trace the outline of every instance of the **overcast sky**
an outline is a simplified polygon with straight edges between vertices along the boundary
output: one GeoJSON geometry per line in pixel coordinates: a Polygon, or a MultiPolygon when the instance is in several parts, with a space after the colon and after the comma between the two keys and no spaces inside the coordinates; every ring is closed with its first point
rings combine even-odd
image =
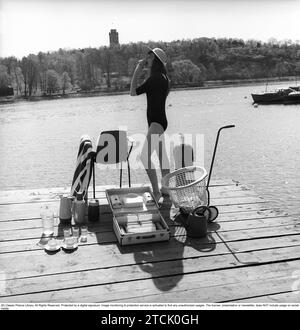
{"type": "Polygon", "coordinates": [[[274,37],[279,40],[288,39],[295,41],[300,39],[300,0],[134,0],[4,0],[0,0],[0,56],[4,57],[13,55],[19,58],[34,53],[57,50],[61,48],[74,48],[97,47],[109,44],[108,34],[111,28],[118,29],[120,43],[126,43],[140,41],[168,41],[201,37],[227,37],[267,41],[270,37],[274,37]]]}

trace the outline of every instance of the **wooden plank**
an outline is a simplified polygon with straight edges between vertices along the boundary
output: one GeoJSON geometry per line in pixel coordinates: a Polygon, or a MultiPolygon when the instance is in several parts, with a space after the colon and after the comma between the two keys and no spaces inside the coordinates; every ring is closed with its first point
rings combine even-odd
{"type": "MultiPolygon", "coordinates": [[[[249,220],[230,222],[219,223],[215,222],[208,225],[208,232],[213,232],[217,231],[220,233],[230,231],[234,231],[263,228],[272,229],[272,233],[274,233],[273,227],[278,228],[278,232],[278,233],[282,233],[282,228],[277,227],[288,226],[290,229],[291,225],[293,229],[292,233],[297,233],[300,226],[298,220],[290,217],[277,217],[275,221],[273,218],[267,219],[249,220]]],[[[42,231],[41,227],[37,228],[34,228],[0,231],[0,242],[15,240],[34,239],[39,240],[41,236],[42,231]]],[[[112,220],[109,222],[105,222],[97,224],[88,224],[89,231],[100,235],[110,231],[112,231],[112,220]]],[[[56,223],[54,235],[58,237],[63,237],[63,226],[57,226],[60,220],[56,219],[56,223]]],[[[175,225],[170,224],[171,229],[175,225]]]]}
{"type": "MultiPolygon", "coordinates": [[[[50,187],[48,188],[25,189],[19,190],[12,190],[0,191],[0,199],[1,203],[6,202],[10,202],[14,203],[20,201],[33,201],[41,199],[45,199],[59,198],[59,194],[69,194],[72,189],[69,187],[50,187]]],[[[102,185],[100,186],[96,186],[95,192],[103,192],[108,189],[116,188],[116,185],[102,185]]],[[[143,184],[137,184],[133,183],[131,187],[136,187],[143,186],[143,184]]],[[[91,195],[93,192],[91,185],[88,190],[88,194],[91,195]]]]}
{"type": "MultiPolygon", "coordinates": [[[[247,204],[225,205],[219,205],[213,204],[218,207],[219,213],[219,218],[223,214],[230,213],[233,219],[242,218],[244,213],[246,215],[252,212],[257,212],[258,215],[262,212],[273,212],[279,214],[287,214],[286,212],[282,212],[282,210],[270,208],[267,204],[263,203],[256,203],[252,204],[247,204]],[[236,215],[231,214],[236,212],[236,215]]],[[[17,217],[13,214],[7,214],[7,218],[0,218],[0,222],[15,221],[22,221],[32,219],[40,219],[40,215],[38,211],[34,213],[30,211],[27,215],[23,213],[17,217]]],[[[100,219],[107,214],[111,214],[110,207],[106,204],[107,205],[101,205],[100,210],[100,219]]],[[[163,212],[169,212],[170,217],[174,217],[177,213],[178,209],[166,207],[162,207],[159,209],[163,212]]],[[[58,216],[58,209],[55,215],[58,216]]]]}
{"type": "Polygon", "coordinates": [[[234,221],[240,221],[254,219],[260,219],[271,218],[276,219],[277,216],[282,217],[286,216],[299,217],[299,215],[294,215],[282,210],[266,209],[262,209],[264,210],[261,210],[233,212],[220,213],[216,221],[219,223],[221,222],[234,221]]]}
{"type": "Polygon", "coordinates": [[[284,247],[299,246],[300,244],[300,235],[286,235],[288,236],[276,237],[260,238],[248,240],[242,240],[234,241],[234,240],[226,242],[227,245],[231,251],[236,254],[240,252],[248,252],[261,250],[266,249],[275,249],[284,247]]]}
{"type": "MultiPolygon", "coordinates": [[[[269,237],[265,237],[265,233],[262,232],[263,238],[258,237],[254,237],[250,239],[241,240],[241,238],[235,239],[235,235],[232,240],[229,239],[225,241],[233,252],[246,251],[251,251],[257,249],[280,247],[288,246],[299,245],[300,235],[289,235],[269,237]]],[[[9,241],[0,242],[0,254],[21,252],[22,253],[38,250],[42,250],[42,247],[37,244],[39,240],[35,239],[23,239],[25,240],[9,241]]],[[[193,246],[197,241],[199,244],[206,243],[207,247],[222,242],[218,235],[212,231],[207,238],[199,239],[191,239],[185,236],[185,230],[177,227],[171,235],[171,240],[175,239],[185,245],[191,244],[193,246]]],[[[80,248],[88,245],[111,244],[117,243],[116,238],[113,232],[109,232],[99,236],[93,235],[89,236],[88,243],[81,244],[80,248]]]]}
{"type": "MultiPolygon", "coordinates": [[[[299,235],[299,228],[298,223],[296,226],[292,225],[287,226],[285,222],[289,223],[292,219],[288,218],[282,218],[283,224],[279,226],[280,218],[278,218],[274,227],[266,226],[261,222],[255,226],[261,225],[261,228],[249,228],[248,222],[256,222],[255,220],[241,221],[237,222],[237,226],[231,231],[226,229],[225,222],[220,229],[217,223],[210,224],[208,228],[211,239],[217,242],[220,241],[219,236],[226,242],[245,240],[250,240],[249,245],[253,244],[251,240],[260,238],[273,237],[289,236],[291,240],[299,235]],[[214,233],[216,229],[218,234],[214,233]]],[[[0,243],[0,254],[11,252],[31,251],[41,249],[37,244],[40,239],[40,235],[41,231],[38,229],[31,229],[27,230],[0,232],[2,241],[0,243]]],[[[112,223],[107,223],[93,227],[89,227],[90,235],[89,234],[88,244],[111,244],[116,243],[116,238],[112,230],[112,223]]],[[[177,226],[170,226],[171,232],[171,236],[175,237],[183,243],[187,240],[185,228],[177,226]]],[[[62,229],[56,232],[62,239],[62,229]]]]}
{"type": "MultiPolygon", "coordinates": [[[[289,216],[288,213],[283,211],[279,209],[270,209],[267,204],[246,204],[242,205],[232,205],[220,206],[216,205],[219,211],[219,215],[215,222],[219,223],[223,221],[223,216],[225,221],[232,221],[247,220],[252,218],[257,219],[268,217],[281,216],[289,216]],[[264,213],[266,216],[264,217],[264,213]]],[[[166,206],[162,205],[160,209],[162,214],[168,223],[174,222],[180,224],[180,216],[177,221],[177,217],[180,215],[177,208],[171,208],[171,209],[166,206]],[[168,222],[168,218],[170,221],[168,222]]],[[[290,215],[293,218],[299,219],[299,213],[294,215],[290,215]]]]}
{"type": "Polygon", "coordinates": [[[291,274],[299,267],[299,261],[294,261],[275,264],[262,265],[254,267],[243,267],[207,271],[203,268],[200,272],[162,277],[156,277],[140,279],[135,279],[135,272],[133,272],[133,279],[127,282],[115,282],[113,274],[109,273],[105,283],[100,284],[99,280],[105,275],[97,273],[83,272],[79,274],[64,274],[50,277],[55,284],[55,288],[49,284],[47,277],[13,280],[6,281],[6,292],[7,296],[0,298],[0,302],[37,302],[41,301],[54,302],[64,302],[67,296],[68,302],[123,302],[127,301],[144,302],[217,302],[247,297],[260,294],[279,292],[290,288],[292,284],[291,274]]]}
{"type": "MultiPolygon", "coordinates": [[[[156,295],[150,294],[138,297],[137,294],[133,293],[134,297],[122,299],[107,300],[106,302],[125,303],[166,303],[170,302],[191,303],[198,303],[202,302],[211,303],[221,303],[232,302],[232,299],[238,299],[241,297],[245,297],[254,295],[269,294],[276,292],[281,292],[287,290],[291,287],[292,283],[290,276],[285,277],[267,279],[269,280],[264,279],[254,282],[248,281],[231,284],[221,284],[218,286],[214,286],[202,288],[196,288],[192,290],[188,289],[180,292],[164,292],[156,295]]],[[[98,302],[102,301],[100,296],[98,302]]]]}
{"type": "MultiPolygon", "coordinates": [[[[114,245],[107,245],[87,246],[81,247],[72,254],[58,253],[54,256],[50,255],[46,255],[43,251],[32,251],[29,253],[15,253],[0,255],[2,268],[7,274],[7,278],[34,276],[72,271],[81,271],[94,268],[103,267],[118,267],[121,265],[133,265],[137,263],[136,257],[139,255],[143,257],[147,257],[146,261],[151,263],[164,262],[170,260],[179,260],[189,258],[202,258],[203,262],[209,264],[213,255],[226,254],[227,252],[222,244],[210,244],[203,247],[198,240],[190,240],[184,245],[179,241],[173,240],[168,243],[145,244],[140,246],[124,247],[118,247],[114,245]]],[[[233,255],[235,263],[231,265],[247,265],[250,263],[261,263],[300,258],[300,245],[288,247],[282,247],[274,249],[259,250],[255,251],[251,246],[253,251],[236,253],[233,255]]],[[[129,273],[129,280],[132,275],[129,273]]]]}
{"type": "MultiPolygon", "coordinates": [[[[14,294],[26,293],[42,291],[46,288],[44,286],[46,283],[49,288],[56,289],[69,288],[78,286],[78,273],[71,272],[67,273],[46,275],[27,278],[22,278],[18,280],[15,277],[10,280],[7,279],[7,293],[14,294]]],[[[82,271],[85,274],[80,282],[82,285],[94,285],[98,283],[107,283],[107,275],[105,271],[103,276],[103,268],[87,270],[82,271]]],[[[256,248],[267,248],[279,246],[287,243],[282,241],[276,242],[272,239],[261,242],[257,241],[256,248]]],[[[120,277],[117,269],[112,271],[110,278],[112,282],[121,282],[124,280],[125,268],[122,268],[120,277]]],[[[222,257],[225,262],[222,267],[229,267],[233,266],[230,263],[231,258],[223,255],[222,257]]],[[[134,270],[130,278],[132,280],[136,278],[143,278],[145,274],[140,274],[134,270]]],[[[194,271],[189,264],[183,264],[184,268],[184,273],[190,273],[194,271]]],[[[188,247],[189,251],[185,253],[191,257],[195,257],[196,255],[195,251],[191,251],[191,247],[188,247]]],[[[260,275],[264,278],[268,275],[252,270],[252,276],[256,275],[260,275]]],[[[228,255],[230,253],[222,247],[218,247],[218,253],[225,251],[228,255]]],[[[293,261],[290,263],[299,265],[299,261],[293,261]]],[[[170,271],[166,273],[162,272],[161,275],[170,275],[170,271]]],[[[277,268],[272,266],[278,264],[270,264],[270,269],[277,268]]],[[[268,276],[273,275],[279,276],[269,270],[271,272],[268,276]]],[[[145,263],[141,267],[147,268],[147,262],[145,263]]],[[[208,246],[202,245],[204,250],[208,246]]],[[[147,256],[147,250],[140,253],[145,253],[147,256]]],[[[197,248],[200,249],[201,245],[198,244],[197,248]]],[[[129,268],[127,272],[132,272],[129,268]]],[[[239,251],[242,251],[241,246],[239,251]]],[[[299,238],[297,243],[299,245],[299,238]]]]}
{"type": "MultiPolygon", "coordinates": [[[[273,218],[274,222],[279,217],[289,217],[287,212],[270,210],[264,210],[262,211],[254,211],[246,212],[238,213],[240,212],[224,213],[220,214],[215,222],[221,224],[224,222],[247,221],[253,219],[270,219],[271,224],[273,218]]],[[[10,221],[0,221],[0,231],[14,230],[25,229],[38,228],[42,228],[41,218],[33,218],[35,219],[30,219],[10,221]]],[[[94,225],[99,227],[99,223],[103,224],[111,223],[111,215],[107,213],[101,216],[101,220],[94,225]]],[[[173,226],[173,221],[169,221],[166,219],[169,225],[173,226]]],[[[57,219],[54,223],[58,224],[59,220],[57,219]]],[[[177,211],[171,211],[173,215],[177,211]]],[[[89,223],[90,226],[95,224],[89,223]]],[[[294,219],[294,215],[292,218],[294,219]]]]}
{"type": "MultiPolygon", "coordinates": [[[[52,192],[41,194],[37,192],[30,192],[29,195],[26,191],[21,194],[21,192],[18,192],[15,194],[10,193],[5,196],[0,197],[0,205],[12,205],[34,203],[39,203],[50,202],[55,200],[59,200],[59,195],[62,195],[58,192],[52,192]]],[[[241,186],[212,186],[209,190],[212,197],[217,198],[235,197],[244,196],[258,196],[258,194],[251,190],[241,186]]],[[[105,191],[106,187],[99,187],[96,190],[96,198],[106,198],[105,191]]],[[[89,198],[93,198],[93,193],[90,189],[88,194],[89,198]]],[[[116,188],[112,186],[106,188],[116,188]]],[[[142,185],[140,185],[133,185],[138,187],[142,185]]],[[[1,196],[1,190],[0,193],[1,196]]]]}
{"type": "MultiPolygon", "coordinates": [[[[274,233],[274,227],[277,228],[278,234],[282,232],[282,228],[278,228],[276,227],[280,227],[285,226],[284,231],[286,232],[287,227],[292,229],[292,233],[298,233],[300,229],[300,225],[298,220],[292,217],[277,217],[275,221],[273,218],[265,219],[256,219],[249,220],[230,222],[225,222],[219,223],[215,222],[208,225],[208,232],[219,231],[217,232],[237,231],[236,235],[238,235],[238,231],[243,230],[257,229],[261,228],[262,229],[266,228],[274,233]]],[[[42,232],[42,227],[34,228],[12,230],[6,230],[0,232],[0,242],[14,240],[35,239],[39,240],[42,232]]],[[[107,232],[112,231],[112,218],[110,221],[104,222],[100,222],[95,224],[91,223],[88,223],[88,227],[90,231],[99,234],[107,232]]],[[[59,219],[56,218],[55,221],[54,236],[63,236],[63,226],[59,225],[59,219]]],[[[175,226],[171,222],[170,227],[175,226]]]]}
{"type": "MultiPolygon", "coordinates": [[[[58,198],[60,194],[70,194],[70,187],[51,187],[49,188],[26,189],[20,190],[12,190],[0,191],[0,204],[12,202],[13,203],[22,201],[24,202],[29,201],[33,201],[43,199],[47,199],[58,198]]],[[[222,180],[211,180],[210,189],[214,189],[216,187],[222,187],[222,190],[230,189],[235,186],[239,186],[244,190],[251,190],[245,185],[240,185],[236,182],[230,179],[226,179],[222,180]]],[[[100,193],[105,191],[106,189],[119,188],[115,185],[101,185],[96,187],[95,191],[100,193]]],[[[142,184],[140,183],[134,183],[130,186],[134,187],[149,186],[151,185],[147,183],[142,184]]],[[[93,196],[93,191],[90,185],[88,192],[89,196],[93,196]]]]}
{"type": "Polygon", "coordinates": [[[258,228],[244,230],[223,232],[218,232],[218,234],[224,241],[241,240],[248,240],[254,239],[260,237],[260,238],[271,237],[278,237],[288,235],[297,235],[299,234],[300,226],[298,225],[284,225],[282,226],[266,228],[258,228]]]}
{"type": "MultiPolygon", "coordinates": [[[[296,218],[291,217],[287,216],[281,217],[277,216],[279,217],[270,218],[244,220],[226,221],[218,221],[214,223],[220,225],[220,229],[219,230],[223,231],[227,231],[245,229],[263,228],[267,227],[268,228],[280,226],[285,225],[295,225],[295,226],[299,225],[299,220],[296,218]]],[[[212,228],[213,230],[213,224],[212,226],[211,224],[212,228]]]]}
{"type": "MultiPolygon", "coordinates": [[[[232,209],[249,211],[255,209],[265,209],[269,203],[259,197],[245,197],[231,198],[221,198],[217,200],[212,199],[212,205],[216,205],[220,210],[221,213],[223,209],[229,208],[228,213],[233,211],[229,207],[232,206],[232,209]]],[[[41,205],[37,203],[29,203],[31,204],[0,205],[0,221],[5,221],[18,219],[25,219],[40,218],[40,213],[41,205]]],[[[58,216],[59,212],[59,200],[54,200],[56,201],[44,203],[43,205],[48,205],[58,216]]],[[[100,199],[99,202],[102,207],[100,212],[105,213],[110,212],[107,201],[106,199],[100,199]]]]}
{"type": "MultiPolygon", "coordinates": [[[[7,241],[0,242],[0,259],[2,254],[9,253],[31,253],[31,251],[44,250],[38,244],[41,239],[32,238],[27,239],[7,241]]],[[[114,232],[110,231],[111,232],[99,233],[93,233],[88,236],[88,243],[79,243],[83,246],[91,246],[96,245],[109,244],[113,245],[117,244],[117,240],[114,232]]]]}
{"type": "Polygon", "coordinates": [[[270,249],[246,252],[242,252],[238,254],[238,259],[240,264],[260,263],[271,262],[275,260],[292,260],[299,259],[300,261],[300,246],[296,245],[298,246],[288,247],[282,247],[275,249],[270,249]]]}
{"type": "MultiPolygon", "coordinates": [[[[245,193],[242,191],[230,191],[225,193],[221,191],[216,194],[211,194],[211,202],[215,204],[226,205],[226,202],[231,200],[237,200],[241,199],[241,203],[262,202],[266,202],[263,197],[259,196],[253,192],[249,193],[249,192],[245,193]],[[249,202],[246,201],[249,199],[249,202]]],[[[16,203],[9,203],[0,205],[0,211],[1,213],[6,210],[17,208],[18,209],[27,209],[31,207],[35,209],[39,209],[42,205],[40,204],[45,204],[54,207],[59,206],[59,198],[52,199],[44,202],[38,202],[16,203]]],[[[107,200],[105,194],[95,197],[100,200],[101,205],[107,204],[107,200]]]]}
{"type": "MultiPolygon", "coordinates": [[[[233,219],[232,215],[225,214],[221,214],[213,224],[209,224],[209,228],[213,229],[217,226],[220,226],[222,230],[233,230],[243,228],[251,228],[269,226],[277,226],[285,224],[296,224],[300,221],[296,218],[287,216],[288,215],[281,216],[279,215],[271,217],[271,213],[268,213],[268,217],[263,218],[256,212],[252,212],[253,219],[233,219]]],[[[12,231],[19,237],[23,237],[24,230],[37,231],[37,238],[40,234],[42,229],[42,224],[40,219],[28,219],[30,220],[0,222],[0,242],[2,237],[6,237],[7,232],[12,231]]],[[[92,231],[106,231],[111,229],[112,220],[111,215],[108,214],[100,218],[102,219],[96,223],[88,222],[86,223],[92,231]]],[[[166,220],[171,227],[174,225],[182,225],[182,222],[178,216],[176,221],[166,220]]],[[[60,225],[59,219],[55,217],[54,222],[56,227],[60,225]]]]}
{"type": "MultiPolygon", "coordinates": [[[[107,269],[103,268],[76,273],[55,274],[50,276],[42,276],[27,278],[6,280],[6,294],[8,295],[29,293],[32,292],[44,292],[46,289],[55,290],[85,286],[89,285],[89,286],[101,284],[106,285],[118,283],[122,283],[126,282],[125,286],[133,281],[150,279],[155,277],[159,277],[163,274],[168,275],[174,274],[177,278],[184,281],[184,276],[182,276],[182,269],[185,265],[192,272],[197,272],[199,269],[199,265],[190,259],[188,260],[166,262],[162,263],[152,264],[152,269],[146,264],[142,264],[138,265],[107,269]],[[128,275],[131,271],[131,277],[128,282],[128,275]],[[168,270],[165,266],[173,266],[168,270]],[[147,266],[151,272],[149,272],[147,266]]],[[[231,256],[226,256],[224,259],[219,257],[212,257],[211,261],[216,262],[215,267],[221,266],[221,267],[232,260],[231,256]]],[[[206,264],[202,270],[206,269],[208,265],[206,264]]],[[[210,267],[213,267],[212,263],[210,263],[210,267]]]]}
{"type": "Polygon", "coordinates": [[[126,253],[122,250],[118,251],[113,247],[106,246],[105,254],[100,255],[100,252],[104,252],[104,249],[97,248],[88,246],[71,254],[63,253],[52,255],[41,256],[41,251],[33,252],[31,257],[29,256],[16,255],[12,257],[7,255],[1,257],[2,270],[6,275],[7,279],[41,276],[74,272],[83,272],[89,270],[103,270],[104,274],[101,281],[107,281],[109,276],[112,282],[120,280],[125,281],[129,281],[135,277],[139,278],[144,276],[144,273],[148,268],[151,274],[146,277],[157,276],[162,276],[170,274],[182,274],[183,272],[199,271],[199,265],[201,265],[201,269],[216,269],[225,267],[231,263],[231,267],[237,263],[231,254],[219,256],[223,252],[227,252],[225,245],[216,245],[215,250],[211,251],[203,247],[201,252],[190,246],[185,248],[174,241],[173,247],[168,245],[168,249],[162,250],[163,245],[158,243],[149,250],[138,250],[134,252],[126,253]],[[21,260],[23,260],[21,269],[20,266],[21,260]]]}

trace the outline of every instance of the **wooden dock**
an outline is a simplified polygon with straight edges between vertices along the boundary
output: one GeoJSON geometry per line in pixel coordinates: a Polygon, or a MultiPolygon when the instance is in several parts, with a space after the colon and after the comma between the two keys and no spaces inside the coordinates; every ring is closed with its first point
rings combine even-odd
{"type": "MultiPolygon", "coordinates": [[[[171,219],[176,213],[169,200],[165,200],[161,211],[171,230],[171,241],[120,247],[112,230],[112,216],[108,207],[104,192],[107,187],[97,187],[96,197],[101,201],[101,215],[99,223],[88,224],[89,231],[88,242],[82,244],[72,253],[67,253],[61,250],[55,254],[47,254],[38,244],[42,232],[40,216],[40,208],[42,204],[48,204],[59,213],[59,194],[68,190],[60,188],[0,192],[0,303],[30,303],[34,302],[57,303],[207,303],[285,303],[300,302],[300,234],[299,215],[289,215],[282,209],[272,209],[269,203],[245,186],[230,180],[213,181],[210,189],[211,203],[219,208],[220,214],[216,221],[209,225],[209,234],[207,238],[193,239],[186,237],[184,227],[171,219]]],[[[62,229],[56,217],[56,234],[62,238],[62,229]]]]}

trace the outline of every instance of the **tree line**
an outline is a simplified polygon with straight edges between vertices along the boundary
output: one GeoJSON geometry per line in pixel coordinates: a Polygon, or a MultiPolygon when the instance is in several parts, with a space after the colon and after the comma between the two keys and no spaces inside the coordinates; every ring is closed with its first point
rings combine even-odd
{"type": "Polygon", "coordinates": [[[138,60],[145,56],[147,50],[146,45],[153,48],[160,47],[166,51],[169,59],[167,67],[171,81],[172,86],[202,86],[206,80],[249,79],[295,76],[300,75],[300,42],[294,43],[290,40],[278,41],[273,38],[266,42],[227,38],[195,38],[197,39],[179,40],[167,42],[130,43],[112,47],[107,47],[76,49],[61,49],[51,52],[40,52],[36,54],[31,54],[20,59],[13,57],[0,58],[0,88],[13,87],[15,94],[24,96],[62,94],[79,91],[110,90],[128,90],[133,71],[138,60]]]}

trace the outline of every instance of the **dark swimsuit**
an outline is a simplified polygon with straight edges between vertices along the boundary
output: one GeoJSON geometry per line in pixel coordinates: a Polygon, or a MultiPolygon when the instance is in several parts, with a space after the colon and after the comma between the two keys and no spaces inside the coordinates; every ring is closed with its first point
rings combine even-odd
{"type": "Polygon", "coordinates": [[[139,95],[146,92],[147,100],[147,119],[149,127],[154,122],[159,123],[163,127],[164,131],[167,129],[168,124],[165,111],[165,104],[166,98],[168,94],[168,78],[164,74],[158,73],[154,73],[156,74],[150,76],[143,84],[136,89],[136,94],[139,95]]]}

